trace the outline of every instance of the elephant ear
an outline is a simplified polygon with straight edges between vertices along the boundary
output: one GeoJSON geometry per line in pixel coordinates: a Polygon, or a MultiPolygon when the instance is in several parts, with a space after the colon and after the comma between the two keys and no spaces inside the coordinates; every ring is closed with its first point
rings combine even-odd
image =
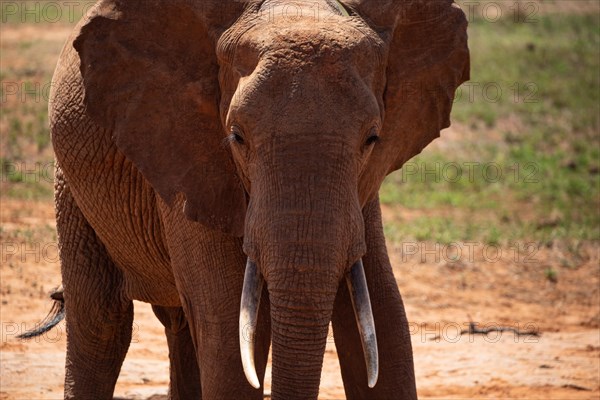
{"type": "Polygon", "coordinates": [[[168,204],[172,204],[177,193],[184,193],[186,200],[184,210],[188,218],[210,227],[238,236],[243,234],[246,205],[245,191],[237,177],[232,159],[223,141],[225,135],[219,118],[218,105],[219,98],[218,67],[215,52],[216,39],[243,11],[243,4],[236,2],[173,0],[146,0],[142,1],[102,0],[90,12],[73,45],[80,56],[80,68],[83,79],[86,111],[95,123],[111,131],[116,145],[134,164],[157,192],[168,204]]]}
{"type": "Polygon", "coordinates": [[[347,5],[363,18],[389,46],[386,74],[386,85],[384,97],[385,115],[381,134],[382,144],[374,150],[368,173],[363,176],[371,177],[361,182],[361,189],[369,198],[375,194],[384,176],[400,168],[404,163],[417,154],[433,140],[439,136],[440,131],[450,125],[449,117],[457,87],[469,79],[470,62],[467,41],[467,20],[461,9],[451,0],[406,0],[402,1],[386,0],[346,0],[347,5]],[[380,178],[373,181],[373,175],[380,178]]]}

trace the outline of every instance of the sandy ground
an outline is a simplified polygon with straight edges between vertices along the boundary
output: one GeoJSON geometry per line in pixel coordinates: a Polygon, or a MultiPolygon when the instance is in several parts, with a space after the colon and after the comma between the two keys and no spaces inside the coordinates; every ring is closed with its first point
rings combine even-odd
{"type": "MultiPolygon", "coordinates": [[[[484,254],[483,245],[469,245],[474,250],[458,257],[449,255],[451,249],[435,248],[433,244],[406,243],[389,247],[399,286],[404,298],[411,327],[419,394],[421,398],[600,399],[599,266],[599,250],[597,245],[581,243],[575,253],[558,245],[535,249],[519,254],[510,249],[500,249],[502,256],[484,254]],[[491,333],[487,336],[458,333],[469,324],[469,317],[483,328],[498,325],[540,332],[541,336],[516,336],[511,332],[491,333]],[[554,282],[543,272],[551,265],[559,271],[554,282]]],[[[1,334],[0,353],[0,399],[61,399],[64,375],[65,337],[64,323],[39,339],[25,342],[16,339],[16,335],[31,327],[45,315],[50,305],[46,294],[61,281],[55,246],[53,210],[51,202],[29,202],[3,198],[1,206],[2,261],[0,269],[1,334]]],[[[161,327],[147,304],[136,303],[134,338],[120,376],[115,396],[129,399],[160,399],[166,394],[168,382],[167,348],[161,327]]],[[[334,343],[331,339],[326,351],[321,388],[321,399],[343,399],[344,395],[334,343]]],[[[386,220],[403,211],[383,209],[386,220]]]]}

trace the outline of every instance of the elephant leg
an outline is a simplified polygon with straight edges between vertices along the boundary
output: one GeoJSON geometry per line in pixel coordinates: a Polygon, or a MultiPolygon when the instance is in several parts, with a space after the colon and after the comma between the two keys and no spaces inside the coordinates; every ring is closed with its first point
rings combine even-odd
{"type": "Polygon", "coordinates": [[[153,310],[155,314],[164,326],[169,349],[170,371],[169,399],[176,400],[197,399],[201,399],[200,371],[197,363],[196,352],[186,317],[181,307],[172,307],[152,306],[153,310]]]}
{"type": "MultiPolygon", "coordinates": [[[[182,305],[189,324],[190,333],[195,345],[198,362],[200,369],[202,393],[204,399],[262,399],[262,390],[253,388],[246,380],[242,367],[239,343],[239,312],[246,258],[241,249],[241,240],[203,227],[199,224],[191,222],[179,211],[184,206],[176,204],[171,208],[164,205],[162,210],[166,236],[174,274],[182,305]]],[[[261,302],[255,354],[256,368],[259,378],[263,378],[266,366],[269,347],[270,333],[268,295],[261,302]]]]}
{"type": "Polygon", "coordinates": [[[403,304],[392,270],[387,253],[383,231],[379,202],[377,198],[367,205],[363,211],[365,222],[365,231],[368,251],[363,260],[375,323],[378,344],[379,360],[379,376],[377,384],[371,390],[367,385],[367,375],[361,343],[348,290],[343,281],[335,301],[332,321],[335,343],[337,348],[346,395],[348,399],[417,399],[411,341],[408,324],[403,304]]]}
{"type": "Polygon", "coordinates": [[[123,278],[120,271],[111,260],[105,248],[79,209],[60,171],[57,171],[56,195],[57,225],[66,316],[67,344],[65,387],[64,399],[111,399],[120,370],[131,340],[133,313],[133,303],[123,295],[123,278]]]}

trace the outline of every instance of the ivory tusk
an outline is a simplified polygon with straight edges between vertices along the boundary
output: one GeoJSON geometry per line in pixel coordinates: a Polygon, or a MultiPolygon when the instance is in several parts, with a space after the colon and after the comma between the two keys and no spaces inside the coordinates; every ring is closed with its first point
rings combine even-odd
{"type": "Polygon", "coordinates": [[[379,365],[378,358],[378,349],[373,315],[362,260],[358,260],[351,268],[349,272],[346,276],[346,281],[350,294],[358,327],[365,358],[369,388],[373,388],[377,382],[379,365]]]}
{"type": "Polygon", "coordinates": [[[248,382],[256,389],[260,388],[260,383],[255,369],[254,352],[255,338],[259,306],[264,281],[257,268],[256,264],[248,258],[245,273],[240,307],[239,330],[240,351],[243,369],[248,382]]]}

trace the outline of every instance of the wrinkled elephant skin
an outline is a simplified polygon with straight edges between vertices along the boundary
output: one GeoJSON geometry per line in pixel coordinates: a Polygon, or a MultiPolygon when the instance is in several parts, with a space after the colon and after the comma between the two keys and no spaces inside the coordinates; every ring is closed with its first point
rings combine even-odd
{"type": "Polygon", "coordinates": [[[57,161],[56,206],[68,336],[66,367],[65,399],[110,399],[130,341],[134,299],[150,303],[165,328],[171,361],[170,398],[183,399],[261,399],[268,352],[272,344],[272,399],[317,399],[328,327],[332,322],[347,399],[416,399],[412,353],[406,317],[387,254],[377,193],[384,177],[423,149],[447,126],[455,89],[468,78],[469,68],[465,15],[450,0],[376,1],[359,0],[288,2],[283,1],[101,0],[76,27],[61,55],[53,80],[50,108],[51,133],[57,161]]]}

